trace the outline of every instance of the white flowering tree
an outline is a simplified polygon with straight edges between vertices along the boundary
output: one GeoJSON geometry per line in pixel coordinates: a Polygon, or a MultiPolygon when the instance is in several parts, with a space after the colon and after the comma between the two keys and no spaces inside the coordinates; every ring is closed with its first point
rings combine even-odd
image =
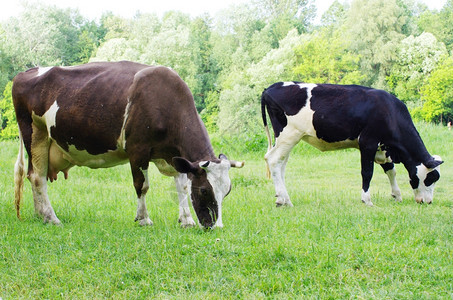
{"type": "Polygon", "coordinates": [[[416,37],[410,36],[404,39],[400,45],[398,58],[393,66],[391,74],[387,79],[389,86],[394,94],[404,102],[417,101],[420,99],[420,88],[440,61],[448,54],[445,45],[441,42],[437,41],[433,34],[425,32],[416,37]]]}

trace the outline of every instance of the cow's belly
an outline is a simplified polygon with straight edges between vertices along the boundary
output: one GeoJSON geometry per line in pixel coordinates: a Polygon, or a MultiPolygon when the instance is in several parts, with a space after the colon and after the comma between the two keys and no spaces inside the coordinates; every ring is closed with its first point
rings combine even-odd
{"type": "Polygon", "coordinates": [[[319,139],[315,137],[306,135],[302,137],[302,140],[322,151],[329,151],[342,149],[351,148],[359,148],[358,141],[357,139],[353,140],[347,140],[335,142],[327,142],[321,139],[319,139]]]}
{"type": "Polygon", "coordinates": [[[328,142],[324,140],[317,137],[316,131],[313,125],[313,119],[314,111],[309,108],[309,104],[300,110],[299,113],[293,116],[287,116],[288,121],[288,125],[284,128],[283,132],[285,132],[287,136],[299,136],[299,140],[302,140],[322,151],[327,151],[343,149],[350,148],[359,148],[358,139],[350,140],[352,139],[341,140],[343,141],[328,142]]]}
{"type": "Polygon", "coordinates": [[[58,171],[60,171],[69,166],[69,167],[74,165],[79,166],[85,166],[91,168],[107,168],[126,163],[128,162],[128,158],[127,154],[123,149],[119,149],[96,155],[89,154],[86,150],[78,150],[74,145],[69,145],[68,152],[62,149],[53,141],[52,141],[49,153],[49,167],[58,171]]]}

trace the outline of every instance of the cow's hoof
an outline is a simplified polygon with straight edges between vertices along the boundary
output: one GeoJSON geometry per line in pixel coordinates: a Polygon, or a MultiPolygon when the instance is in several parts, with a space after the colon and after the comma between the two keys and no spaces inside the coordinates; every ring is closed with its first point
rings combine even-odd
{"type": "Polygon", "coordinates": [[[153,225],[153,223],[150,219],[149,217],[146,218],[138,220],[140,219],[136,219],[135,221],[139,221],[139,225],[142,226],[149,226],[153,225]]]}
{"type": "Polygon", "coordinates": [[[371,201],[367,200],[369,201],[362,200],[362,201],[365,205],[369,207],[373,207],[374,205],[371,201]]]}
{"type": "Polygon", "coordinates": [[[54,216],[50,217],[44,217],[44,223],[46,223],[59,226],[60,225],[62,224],[60,220],[56,217],[52,217],[54,216]]]}
{"type": "Polygon", "coordinates": [[[395,194],[390,195],[393,197],[396,202],[402,202],[402,198],[401,194],[397,195],[395,194]]]}
{"type": "Polygon", "coordinates": [[[288,199],[277,199],[276,203],[275,201],[276,207],[288,206],[286,207],[293,207],[293,206],[292,202],[288,199]]]}
{"type": "Polygon", "coordinates": [[[180,226],[183,228],[188,228],[197,226],[196,225],[196,224],[192,217],[181,217],[180,216],[179,221],[181,224],[180,226]]]}

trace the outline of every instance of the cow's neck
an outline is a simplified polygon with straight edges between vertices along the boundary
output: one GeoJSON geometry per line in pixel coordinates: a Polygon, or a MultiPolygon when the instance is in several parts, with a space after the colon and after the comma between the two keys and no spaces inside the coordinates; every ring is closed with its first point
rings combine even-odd
{"type": "Polygon", "coordinates": [[[208,134],[206,129],[200,119],[190,123],[183,127],[184,129],[181,133],[180,137],[181,141],[181,156],[193,162],[207,160],[215,160],[215,156],[208,134]]]}
{"type": "Polygon", "coordinates": [[[431,159],[431,156],[425,146],[419,134],[414,126],[409,130],[403,134],[402,143],[404,147],[404,153],[402,153],[401,159],[406,168],[410,165],[423,163],[431,159]]]}

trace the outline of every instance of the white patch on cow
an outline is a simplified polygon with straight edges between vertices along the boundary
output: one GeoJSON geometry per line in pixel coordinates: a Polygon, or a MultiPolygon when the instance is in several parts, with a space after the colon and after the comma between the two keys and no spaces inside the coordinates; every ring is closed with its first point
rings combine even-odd
{"type": "Polygon", "coordinates": [[[210,162],[207,167],[202,167],[208,162],[200,162],[199,166],[206,170],[207,174],[207,178],[212,187],[218,207],[218,214],[216,222],[212,228],[219,227],[223,227],[222,216],[222,202],[224,198],[228,193],[231,187],[231,181],[228,175],[228,170],[230,169],[231,165],[228,160],[221,160],[221,163],[216,163],[210,162]]]}
{"type": "Polygon", "coordinates": [[[370,192],[369,189],[366,193],[363,189],[362,192],[361,198],[362,202],[366,204],[368,206],[373,206],[373,204],[371,200],[370,192]]]}
{"type": "MultiPolygon", "coordinates": [[[[414,191],[415,199],[417,203],[428,203],[428,204],[432,203],[435,185],[435,183],[431,184],[430,186],[426,186],[424,182],[427,177],[429,173],[435,170],[440,174],[440,167],[438,166],[433,169],[428,169],[425,165],[421,164],[416,167],[417,171],[416,175],[419,179],[419,183],[418,187],[414,191]]],[[[440,161],[442,159],[438,156],[433,156],[435,159],[440,161]]]]}
{"type": "Polygon", "coordinates": [[[283,82],[283,86],[282,84],[283,87],[295,85],[295,83],[293,82],[283,82]]]}
{"type": "Polygon", "coordinates": [[[123,118],[123,122],[121,130],[120,136],[117,143],[124,149],[126,149],[126,144],[125,131],[125,127],[129,114],[131,104],[130,99],[128,99],[123,118]]]}
{"type": "Polygon", "coordinates": [[[146,206],[145,197],[149,187],[148,170],[146,169],[141,169],[142,172],[145,179],[141,191],[141,196],[138,198],[137,213],[135,220],[138,221],[140,226],[152,225],[153,224],[149,217],[146,206]]]}
{"type": "Polygon", "coordinates": [[[52,105],[44,114],[42,118],[44,119],[47,129],[49,136],[50,138],[51,127],[56,127],[56,115],[59,109],[59,107],[56,100],[55,101],[52,105]]]}
{"type": "Polygon", "coordinates": [[[179,222],[181,223],[181,227],[192,227],[196,224],[192,217],[189,206],[188,199],[190,198],[191,190],[191,182],[188,178],[187,174],[181,173],[174,177],[176,188],[178,193],[179,205],[179,222]]]}
{"type": "Polygon", "coordinates": [[[67,152],[60,148],[61,154],[62,152],[62,157],[73,165],[90,167],[94,169],[99,168],[107,168],[127,163],[128,159],[127,153],[123,149],[111,150],[103,154],[93,155],[89,153],[85,150],[79,150],[73,145],[69,145],[69,148],[67,152]]]}
{"type": "Polygon", "coordinates": [[[312,95],[311,91],[313,91],[311,90],[317,86],[317,84],[309,83],[298,83],[297,85],[302,89],[306,88],[307,90],[307,99],[311,99],[312,95]]]}
{"type": "Polygon", "coordinates": [[[34,201],[35,211],[44,218],[44,222],[47,223],[57,224],[57,225],[61,223],[57,217],[52,207],[47,194],[47,180],[46,176],[41,176],[35,172],[31,172],[29,179],[31,183],[34,201]]]}
{"type": "Polygon", "coordinates": [[[38,77],[43,75],[53,68],[54,67],[39,67],[38,70],[38,74],[36,76],[38,77]]]}
{"type": "Polygon", "coordinates": [[[173,166],[167,163],[166,160],[162,159],[152,159],[151,162],[153,162],[156,166],[161,174],[165,176],[178,176],[180,173],[175,170],[173,166]]]}
{"type": "Polygon", "coordinates": [[[349,148],[358,148],[358,139],[350,140],[348,139],[343,141],[333,142],[327,142],[317,137],[316,131],[313,125],[313,116],[315,112],[311,108],[312,89],[318,85],[314,84],[301,83],[297,85],[302,89],[307,89],[307,104],[295,115],[291,116],[287,116],[288,124],[277,139],[290,140],[289,144],[294,145],[302,139],[304,141],[315,147],[321,151],[328,151],[349,148]]]}
{"type": "Polygon", "coordinates": [[[378,143],[378,148],[375,157],[375,162],[378,164],[392,163],[392,160],[390,156],[387,156],[387,152],[386,150],[382,150],[382,148],[384,145],[380,143],[378,143]]]}
{"type": "Polygon", "coordinates": [[[396,180],[396,171],[394,167],[386,172],[387,175],[391,186],[392,192],[391,194],[392,196],[397,202],[401,202],[402,201],[402,197],[401,192],[396,180]]]}

